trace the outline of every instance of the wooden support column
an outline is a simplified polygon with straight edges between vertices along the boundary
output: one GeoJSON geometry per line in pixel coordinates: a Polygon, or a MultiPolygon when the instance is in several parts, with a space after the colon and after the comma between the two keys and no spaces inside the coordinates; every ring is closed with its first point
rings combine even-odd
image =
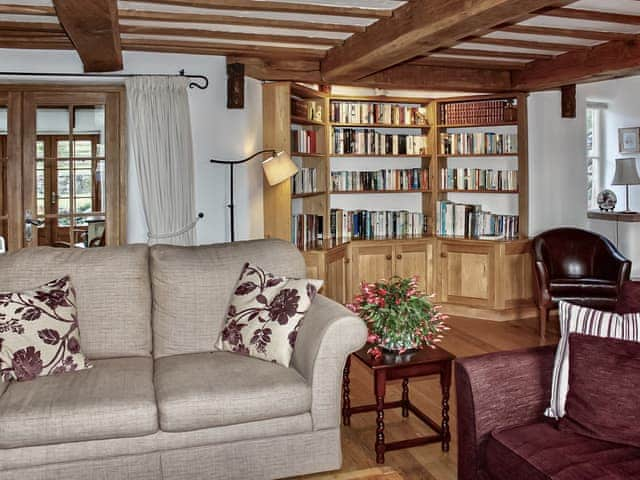
{"type": "Polygon", "coordinates": [[[232,109],[244,109],[244,101],[245,71],[244,64],[240,63],[229,63],[227,66],[227,108],[232,109]]]}
{"type": "Polygon", "coordinates": [[[576,84],[561,86],[561,96],[562,118],[576,118],[576,84]]]}

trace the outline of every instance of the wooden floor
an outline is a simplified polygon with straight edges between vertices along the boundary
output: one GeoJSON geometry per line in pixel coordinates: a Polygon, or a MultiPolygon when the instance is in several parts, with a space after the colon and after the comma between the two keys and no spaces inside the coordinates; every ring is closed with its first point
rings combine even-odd
{"type": "MultiPolygon", "coordinates": [[[[540,345],[536,319],[508,322],[495,322],[464,318],[452,318],[447,322],[451,329],[443,339],[442,347],[459,357],[466,357],[495,351],[515,349],[540,345]]],[[[393,467],[407,479],[426,480],[455,480],[457,476],[457,425],[455,392],[453,388],[451,417],[452,437],[451,450],[446,454],[441,451],[440,445],[436,444],[385,453],[385,466],[393,467]]],[[[343,467],[339,473],[349,472],[376,467],[374,450],[375,426],[375,411],[352,416],[350,427],[342,427],[343,467]]],[[[441,403],[439,380],[434,378],[412,380],[410,384],[410,397],[417,406],[434,419],[440,419],[441,403]]],[[[385,439],[390,442],[430,433],[429,429],[411,415],[407,420],[401,416],[400,409],[385,411],[385,439]]],[[[373,399],[373,380],[368,370],[357,360],[353,360],[351,370],[351,392],[352,405],[371,403],[373,399]]],[[[400,399],[401,380],[387,383],[387,399],[400,399]]],[[[324,475],[312,475],[298,478],[306,480],[319,480],[337,477],[324,475]]],[[[557,335],[549,333],[546,343],[557,343],[557,335]]]]}

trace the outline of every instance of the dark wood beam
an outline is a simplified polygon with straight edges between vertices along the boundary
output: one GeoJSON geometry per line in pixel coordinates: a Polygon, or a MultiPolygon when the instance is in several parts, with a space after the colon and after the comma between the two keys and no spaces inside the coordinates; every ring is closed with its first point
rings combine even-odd
{"type": "Polygon", "coordinates": [[[244,109],[245,72],[245,68],[243,63],[227,63],[227,108],[232,109],[244,109]]]}
{"type": "Polygon", "coordinates": [[[481,37],[463,41],[467,43],[513,47],[539,50],[543,50],[560,52],[564,52],[576,49],[585,48],[584,45],[571,44],[563,43],[540,41],[524,40],[504,38],[481,37]]]}
{"type": "Polygon", "coordinates": [[[151,20],[161,22],[186,23],[218,24],[252,26],[293,29],[342,32],[351,33],[364,31],[365,27],[359,25],[339,24],[324,22],[303,21],[230,15],[184,13],[153,11],[129,9],[120,9],[119,13],[120,19],[135,20],[151,20]]]}
{"type": "Polygon", "coordinates": [[[631,39],[634,35],[627,33],[606,31],[562,28],[524,25],[510,25],[502,27],[496,27],[495,31],[503,31],[512,33],[564,37],[584,39],[605,41],[631,39]]]}
{"type": "Polygon", "coordinates": [[[512,59],[533,60],[550,59],[554,56],[549,54],[544,54],[524,52],[513,52],[499,51],[465,48],[451,48],[447,49],[438,50],[437,53],[443,53],[448,55],[480,57],[497,58],[512,59]]]}
{"type": "Polygon", "coordinates": [[[4,32],[12,31],[19,32],[27,32],[31,33],[36,32],[65,33],[62,27],[59,23],[47,22],[22,22],[0,21],[0,29],[4,32]]]}
{"type": "Polygon", "coordinates": [[[321,67],[324,78],[329,81],[356,80],[439,48],[450,46],[463,38],[480,35],[498,24],[514,21],[534,11],[547,7],[556,7],[565,5],[570,1],[534,0],[478,0],[471,2],[464,0],[442,0],[440,1],[412,1],[396,9],[392,18],[380,20],[368,27],[366,31],[352,36],[344,44],[329,51],[321,67]]]}
{"type": "Polygon", "coordinates": [[[56,13],[61,24],[74,45],[83,63],[85,72],[105,72],[122,70],[123,66],[118,17],[117,0],[93,0],[89,3],[85,0],[53,0],[56,13]]]}
{"type": "Polygon", "coordinates": [[[561,110],[562,118],[576,118],[576,84],[566,85],[561,87],[561,110]]]}
{"type": "Polygon", "coordinates": [[[245,66],[245,75],[259,80],[280,81],[296,81],[312,83],[317,83],[321,82],[319,61],[301,60],[269,59],[253,57],[227,56],[227,64],[234,63],[243,63],[245,66]]]}
{"type": "Polygon", "coordinates": [[[490,61],[477,59],[473,59],[441,57],[428,56],[412,60],[408,63],[413,65],[434,66],[444,66],[449,67],[472,68],[489,69],[500,70],[517,70],[524,69],[526,65],[526,62],[515,62],[492,60],[490,61]]]}
{"type": "Polygon", "coordinates": [[[609,42],[587,49],[569,52],[549,60],[538,60],[529,64],[525,70],[512,72],[512,85],[514,89],[529,91],[556,88],[573,83],[581,83],[596,79],[603,79],[632,74],[640,71],[640,36],[636,36],[633,40],[617,40],[609,42]]]}
{"type": "Polygon", "coordinates": [[[640,25],[640,15],[635,15],[615,13],[601,11],[567,8],[557,8],[540,12],[540,15],[574,19],[626,24],[636,25],[640,25]]]}
{"type": "Polygon", "coordinates": [[[308,4],[304,4],[296,2],[266,1],[242,0],[138,0],[145,3],[183,6],[187,7],[208,8],[219,10],[234,10],[255,11],[278,12],[308,14],[331,15],[336,16],[370,18],[380,18],[391,17],[393,10],[391,9],[363,8],[359,7],[349,7],[308,4]]]}
{"type": "Polygon", "coordinates": [[[343,40],[316,36],[267,34],[262,34],[239,32],[232,32],[220,30],[214,30],[198,28],[178,28],[156,27],[137,25],[130,25],[126,24],[119,27],[122,34],[150,35],[172,36],[181,37],[193,37],[219,39],[267,42],[333,46],[342,44],[343,40]]]}

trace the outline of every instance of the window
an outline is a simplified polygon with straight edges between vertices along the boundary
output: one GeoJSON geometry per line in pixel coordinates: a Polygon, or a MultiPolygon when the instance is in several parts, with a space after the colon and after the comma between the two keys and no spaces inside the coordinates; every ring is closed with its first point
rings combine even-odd
{"type": "Polygon", "coordinates": [[[597,199],[598,193],[603,189],[603,170],[605,167],[603,157],[603,151],[604,145],[602,131],[603,133],[603,109],[607,105],[599,104],[588,104],[586,111],[586,158],[587,180],[587,209],[598,209],[597,199]]]}

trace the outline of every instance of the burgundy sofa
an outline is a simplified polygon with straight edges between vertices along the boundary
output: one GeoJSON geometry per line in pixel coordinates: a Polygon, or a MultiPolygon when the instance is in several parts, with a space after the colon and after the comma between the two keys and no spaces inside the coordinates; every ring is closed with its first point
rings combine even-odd
{"type": "MultiPolygon", "coordinates": [[[[544,417],[543,412],[549,404],[555,345],[529,349],[494,353],[456,360],[456,384],[458,431],[458,480],[605,480],[640,479],[640,449],[633,447],[597,440],[556,428],[555,421],[544,417]]],[[[623,287],[617,310],[621,313],[640,311],[640,282],[626,282],[623,287]]]]}

